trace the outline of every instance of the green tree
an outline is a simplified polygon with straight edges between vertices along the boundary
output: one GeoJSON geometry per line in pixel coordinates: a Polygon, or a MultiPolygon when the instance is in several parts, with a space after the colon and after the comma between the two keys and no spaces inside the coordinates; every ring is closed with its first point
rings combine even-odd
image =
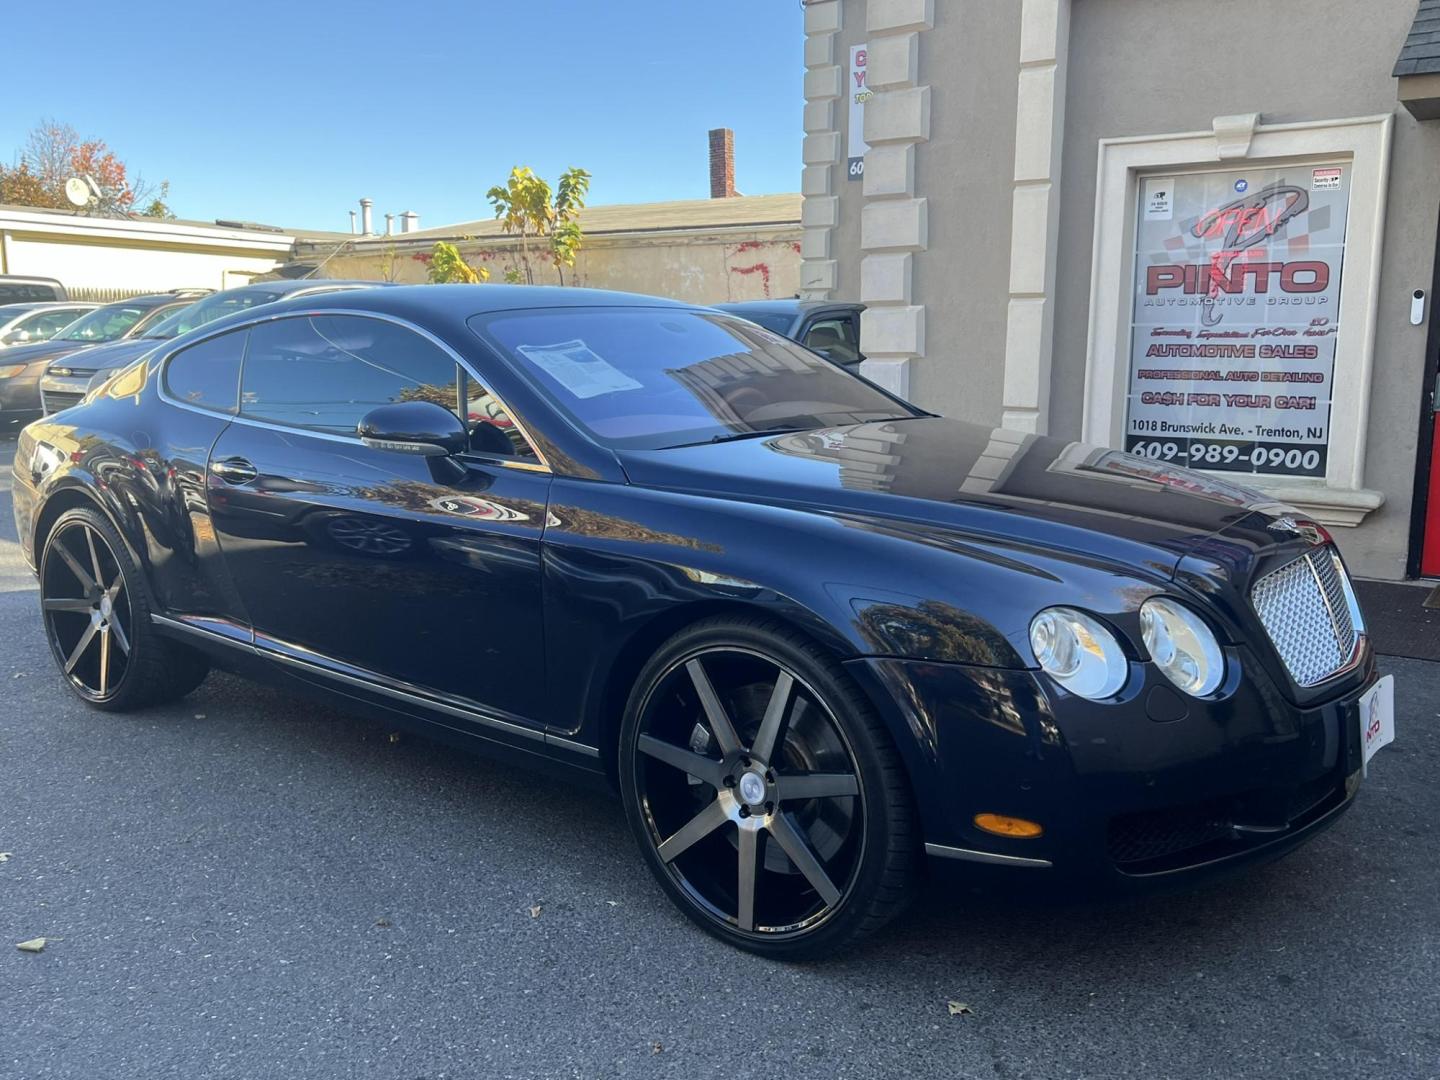
{"type": "Polygon", "coordinates": [[[458,283],[479,284],[489,279],[489,270],[484,267],[475,267],[465,260],[456,245],[443,241],[437,241],[432,250],[428,270],[428,278],[431,283],[458,283]]]}
{"type": "Polygon", "coordinates": [[[563,172],[553,192],[550,184],[527,167],[515,166],[504,184],[493,187],[486,193],[506,233],[519,236],[522,266],[508,269],[505,276],[507,281],[535,282],[530,258],[532,240],[543,244],[561,285],[565,284],[564,269],[574,265],[584,237],[577,217],[584,207],[591,177],[587,171],[573,167],[563,172]]]}

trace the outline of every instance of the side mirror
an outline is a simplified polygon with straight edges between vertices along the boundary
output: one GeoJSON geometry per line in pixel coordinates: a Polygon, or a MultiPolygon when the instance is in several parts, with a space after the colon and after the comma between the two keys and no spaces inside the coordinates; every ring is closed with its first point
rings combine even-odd
{"type": "Polygon", "coordinates": [[[372,448],[431,457],[451,456],[466,451],[469,440],[466,428],[455,414],[434,402],[419,400],[381,406],[366,414],[356,427],[363,444],[372,448]]]}

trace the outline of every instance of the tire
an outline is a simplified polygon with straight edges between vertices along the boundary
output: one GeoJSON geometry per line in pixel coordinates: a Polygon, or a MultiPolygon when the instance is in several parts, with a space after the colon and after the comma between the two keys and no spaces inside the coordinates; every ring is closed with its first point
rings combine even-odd
{"type": "Polygon", "coordinates": [[[206,657],[157,633],[150,618],[156,606],[146,580],[114,526],[99,510],[82,506],[62,513],[46,538],[40,562],[41,609],[48,642],[68,686],[87,704],[101,710],[123,712],[178,699],[197,687],[210,669],[206,657]]]}
{"type": "Polygon", "coordinates": [[[701,928],[736,947],[774,958],[803,959],[835,955],[880,928],[904,909],[920,878],[921,845],[912,792],[894,744],[870,704],[834,657],[805,636],[774,620],[744,616],[707,619],[679,632],[662,646],[638,676],[624,713],[617,768],[627,817],[647,864],[676,905],[701,928]]]}

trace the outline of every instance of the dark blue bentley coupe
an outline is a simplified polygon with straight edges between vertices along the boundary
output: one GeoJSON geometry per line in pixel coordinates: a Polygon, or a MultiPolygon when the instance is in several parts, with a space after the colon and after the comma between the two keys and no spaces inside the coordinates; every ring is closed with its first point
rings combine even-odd
{"type": "Polygon", "coordinates": [[[14,462],[18,534],[39,578],[44,629],[68,685],[93,707],[124,712],[185,694],[215,665],[331,698],[394,724],[413,724],[456,743],[609,781],[618,791],[644,857],[665,891],[699,926],[740,947],[776,956],[830,955],[895,916],[926,872],[1003,873],[1033,888],[1142,886],[1279,855],[1320,831],[1353,803],[1368,758],[1392,730],[1390,680],[1379,680],[1348,575],[1325,530],[1239,486],[1103,448],[965,424],[925,413],[767,329],[703,307],[578,289],[420,285],[302,297],[222,319],[164,344],[71,407],[24,429],[14,462]]]}

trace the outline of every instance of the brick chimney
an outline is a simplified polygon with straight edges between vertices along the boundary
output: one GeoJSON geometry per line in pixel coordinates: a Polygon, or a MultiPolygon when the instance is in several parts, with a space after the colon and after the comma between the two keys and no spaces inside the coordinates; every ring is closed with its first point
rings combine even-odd
{"type": "Polygon", "coordinates": [[[732,129],[723,128],[709,130],[710,186],[712,198],[726,198],[735,196],[734,135],[732,129]]]}

